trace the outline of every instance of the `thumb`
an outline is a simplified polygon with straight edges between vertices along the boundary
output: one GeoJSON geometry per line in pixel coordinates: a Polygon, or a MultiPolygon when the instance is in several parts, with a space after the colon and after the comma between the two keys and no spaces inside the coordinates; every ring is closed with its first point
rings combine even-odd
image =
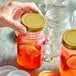
{"type": "Polygon", "coordinates": [[[12,19],[12,20],[9,21],[9,23],[10,25],[8,26],[16,31],[18,31],[22,36],[26,31],[26,27],[20,23],[12,19]]]}

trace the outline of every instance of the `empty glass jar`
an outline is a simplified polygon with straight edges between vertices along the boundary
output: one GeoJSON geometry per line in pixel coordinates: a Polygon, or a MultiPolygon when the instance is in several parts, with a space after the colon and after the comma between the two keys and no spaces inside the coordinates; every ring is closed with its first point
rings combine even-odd
{"type": "Polygon", "coordinates": [[[46,19],[47,19],[47,28],[46,29],[47,31],[46,32],[47,32],[47,36],[49,41],[49,45],[50,47],[49,47],[50,50],[52,49],[54,53],[54,56],[59,56],[60,53],[60,43],[61,43],[62,35],[64,32],[72,27],[71,26],[69,21],[69,14],[66,12],[61,10],[49,10],[49,11],[47,11],[47,13],[46,13],[46,19]],[[51,49],[50,48],[51,48],[51,49]]]}

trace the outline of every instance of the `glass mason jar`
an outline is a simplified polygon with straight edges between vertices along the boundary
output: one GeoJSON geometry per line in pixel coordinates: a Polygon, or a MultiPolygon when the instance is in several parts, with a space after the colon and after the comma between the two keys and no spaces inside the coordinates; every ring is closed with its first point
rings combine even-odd
{"type": "Polygon", "coordinates": [[[46,33],[47,31],[47,37],[49,41],[49,45],[53,45],[51,46],[53,47],[50,46],[50,49],[51,47],[54,52],[54,56],[59,56],[60,54],[60,45],[63,33],[67,30],[71,28],[71,26],[69,20],[69,14],[67,12],[60,10],[49,10],[48,12],[47,10],[46,16],[45,14],[47,22],[47,26],[46,31],[47,29],[46,33]]]}
{"type": "Polygon", "coordinates": [[[25,33],[27,34],[23,36],[19,35],[17,39],[17,43],[18,47],[17,45],[18,49],[18,53],[17,58],[18,56],[17,61],[21,66],[22,66],[29,69],[35,69],[40,67],[43,61],[42,62],[42,57],[45,53],[45,49],[47,49],[43,46],[45,46],[46,36],[45,38],[45,34],[42,30],[42,32],[32,33],[31,32],[25,33]]]}
{"type": "Polygon", "coordinates": [[[34,13],[29,13],[22,16],[22,22],[25,26],[27,28],[28,32],[26,32],[23,36],[19,34],[17,38],[17,60],[18,64],[24,67],[24,68],[31,69],[36,69],[40,67],[44,59],[43,58],[45,54],[46,50],[46,34],[43,30],[45,26],[45,21],[44,17],[38,14],[34,13]]]}
{"type": "Polygon", "coordinates": [[[59,68],[60,72],[60,76],[76,76],[76,30],[69,30],[65,32],[63,36],[61,46],[60,59],[60,64],[59,68]]]}

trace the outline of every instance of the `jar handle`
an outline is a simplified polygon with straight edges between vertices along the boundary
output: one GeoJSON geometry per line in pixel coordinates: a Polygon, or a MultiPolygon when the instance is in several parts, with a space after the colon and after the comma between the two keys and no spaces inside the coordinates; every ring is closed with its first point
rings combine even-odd
{"type": "Polygon", "coordinates": [[[43,59],[45,62],[49,62],[53,60],[54,54],[54,48],[52,47],[54,47],[52,43],[53,42],[48,41],[47,42],[44,47],[47,47],[43,50],[45,50],[45,56],[44,54],[43,59]]]}

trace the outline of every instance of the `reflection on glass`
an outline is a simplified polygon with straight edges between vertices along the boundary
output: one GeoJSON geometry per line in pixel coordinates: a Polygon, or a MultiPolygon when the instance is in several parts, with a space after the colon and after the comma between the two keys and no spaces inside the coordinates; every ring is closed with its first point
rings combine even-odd
{"type": "Polygon", "coordinates": [[[52,0],[53,6],[58,7],[64,7],[68,5],[69,1],[70,0],[52,0]]]}
{"type": "Polygon", "coordinates": [[[74,22],[76,22],[76,9],[73,13],[72,20],[74,22]]]}
{"type": "Polygon", "coordinates": [[[47,0],[39,0],[37,3],[37,4],[39,8],[42,12],[44,15],[46,12],[47,4],[47,0]]]}

